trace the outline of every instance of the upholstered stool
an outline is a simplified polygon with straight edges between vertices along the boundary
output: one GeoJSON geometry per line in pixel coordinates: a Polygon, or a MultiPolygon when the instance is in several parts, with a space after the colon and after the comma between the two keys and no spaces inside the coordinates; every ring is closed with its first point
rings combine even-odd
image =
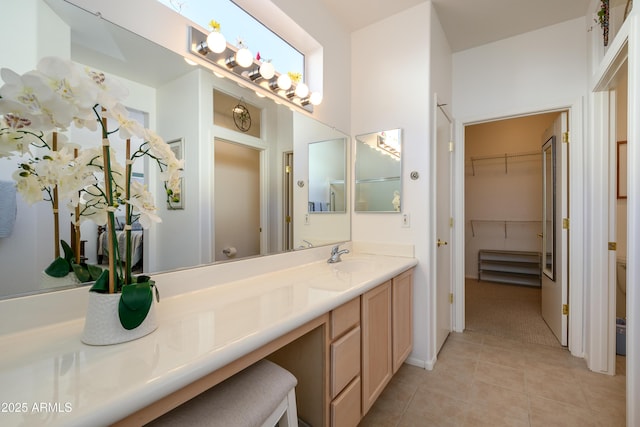
{"type": "Polygon", "coordinates": [[[153,426],[191,426],[258,427],[274,427],[280,420],[280,427],[298,427],[295,394],[296,379],[290,372],[267,360],[262,360],[249,367],[155,420],[148,425],[153,426]]]}

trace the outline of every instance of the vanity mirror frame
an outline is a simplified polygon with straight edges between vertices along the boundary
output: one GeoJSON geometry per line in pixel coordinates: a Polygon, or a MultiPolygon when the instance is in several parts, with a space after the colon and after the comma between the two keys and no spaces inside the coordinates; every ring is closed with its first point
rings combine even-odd
{"type": "Polygon", "coordinates": [[[386,130],[356,135],[354,153],[355,157],[354,166],[354,213],[388,213],[397,214],[402,213],[402,201],[403,187],[402,178],[404,169],[402,153],[403,141],[403,129],[398,127],[386,130]],[[391,146],[385,147],[385,133],[397,133],[397,148],[391,146]],[[385,184],[389,190],[388,196],[379,196],[380,190],[375,188],[385,184]],[[389,209],[362,207],[369,206],[372,202],[379,206],[384,205],[388,202],[389,209]],[[389,160],[400,162],[396,169],[389,160]],[[382,173],[375,175],[365,169],[375,170],[382,173]],[[372,148],[368,151],[363,151],[366,145],[372,148]],[[398,182],[397,186],[386,185],[393,182],[398,182]],[[378,152],[380,156],[372,156],[378,152]]]}

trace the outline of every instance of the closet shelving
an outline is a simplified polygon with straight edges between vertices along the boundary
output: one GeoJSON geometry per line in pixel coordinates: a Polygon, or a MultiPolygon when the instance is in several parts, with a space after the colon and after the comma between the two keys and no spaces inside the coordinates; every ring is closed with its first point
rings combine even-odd
{"type": "Polygon", "coordinates": [[[536,224],[540,224],[540,230],[542,226],[542,220],[517,220],[495,219],[490,220],[484,219],[471,219],[470,224],[473,238],[476,236],[476,228],[484,224],[493,225],[497,224],[502,226],[504,230],[504,239],[508,238],[508,232],[509,226],[518,225],[536,224]]]}
{"type": "Polygon", "coordinates": [[[541,253],[536,252],[501,250],[478,250],[478,280],[539,287],[541,284],[541,262],[542,258],[541,253]]]}
{"type": "Polygon", "coordinates": [[[541,156],[541,152],[537,151],[530,151],[532,152],[509,153],[491,155],[481,156],[474,156],[470,157],[470,159],[472,170],[472,175],[475,176],[476,172],[475,167],[477,162],[486,161],[491,160],[504,159],[505,174],[509,173],[508,172],[508,167],[509,159],[526,157],[541,156]]]}

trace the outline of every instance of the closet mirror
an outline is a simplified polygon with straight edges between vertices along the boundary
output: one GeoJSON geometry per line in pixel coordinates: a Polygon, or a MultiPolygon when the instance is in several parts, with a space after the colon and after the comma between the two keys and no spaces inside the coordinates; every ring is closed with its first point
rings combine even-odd
{"type": "Polygon", "coordinates": [[[543,225],[542,236],[543,258],[543,273],[552,280],[555,280],[555,255],[554,251],[555,245],[555,199],[556,185],[555,162],[555,136],[553,136],[545,142],[542,149],[543,159],[543,225]]]}
{"type": "MultiPolygon", "coordinates": [[[[67,57],[78,63],[102,71],[120,80],[129,91],[126,104],[146,126],[155,131],[167,141],[176,141],[185,160],[183,196],[179,209],[167,209],[156,168],[146,164],[141,165],[140,176],[153,192],[162,222],[141,233],[141,261],[136,271],[150,274],[211,263],[217,259],[215,224],[216,198],[214,168],[214,141],[223,140],[259,151],[260,174],[259,179],[259,249],[251,256],[272,254],[290,250],[350,240],[349,213],[328,221],[311,221],[311,225],[304,223],[308,207],[306,189],[300,189],[292,183],[307,180],[307,146],[312,142],[334,140],[345,144],[347,136],[305,114],[256,95],[254,91],[227,79],[218,78],[208,69],[187,64],[181,56],[167,49],[64,0],[32,0],[25,2],[13,2],[3,10],[6,25],[0,26],[0,36],[7,41],[17,34],[30,33],[15,50],[0,50],[0,65],[22,74],[35,68],[39,58],[46,56],[67,57]],[[258,107],[262,129],[260,137],[214,124],[214,90],[223,92],[237,101],[233,102],[258,107]],[[292,173],[285,172],[285,158],[292,159],[292,173]],[[25,22],[33,25],[21,29],[25,22]]],[[[42,202],[29,206],[19,193],[16,198],[18,215],[10,236],[0,238],[0,298],[53,290],[42,286],[42,272],[53,260],[53,240],[51,207],[42,202]]],[[[100,226],[87,221],[82,227],[83,252],[89,263],[98,263],[100,226]]],[[[0,163],[0,181],[10,181],[18,160],[1,158],[0,163]]],[[[343,151],[336,159],[326,158],[329,163],[345,165],[345,155],[343,151]]],[[[62,239],[69,241],[70,226],[61,222],[62,239]]],[[[235,247],[240,255],[240,243],[225,240],[224,248],[235,247]]],[[[88,140],[94,142],[93,135],[83,135],[88,140]]],[[[236,203],[236,210],[248,209],[236,203]]]]}
{"type": "Polygon", "coordinates": [[[309,144],[308,149],[309,153],[308,160],[309,164],[308,195],[308,212],[313,214],[320,213],[344,213],[346,209],[345,175],[346,161],[346,138],[332,139],[309,144]]]}
{"type": "Polygon", "coordinates": [[[401,212],[402,206],[402,183],[401,179],[402,165],[402,129],[390,129],[356,136],[355,169],[355,212],[401,212]]]}

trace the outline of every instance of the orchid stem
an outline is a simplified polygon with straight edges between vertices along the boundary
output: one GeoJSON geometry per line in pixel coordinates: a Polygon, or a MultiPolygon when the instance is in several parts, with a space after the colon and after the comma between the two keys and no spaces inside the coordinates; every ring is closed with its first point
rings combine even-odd
{"type": "MultiPolygon", "coordinates": [[[[60,238],[59,222],[58,189],[56,184],[53,189],[52,204],[53,209],[54,241],[55,248],[54,249],[54,258],[57,259],[60,255],[60,246],[59,242],[60,238]]],[[[57,132],[53,132],[52,137],[52,151],[57,151],[57,132]]]]}

